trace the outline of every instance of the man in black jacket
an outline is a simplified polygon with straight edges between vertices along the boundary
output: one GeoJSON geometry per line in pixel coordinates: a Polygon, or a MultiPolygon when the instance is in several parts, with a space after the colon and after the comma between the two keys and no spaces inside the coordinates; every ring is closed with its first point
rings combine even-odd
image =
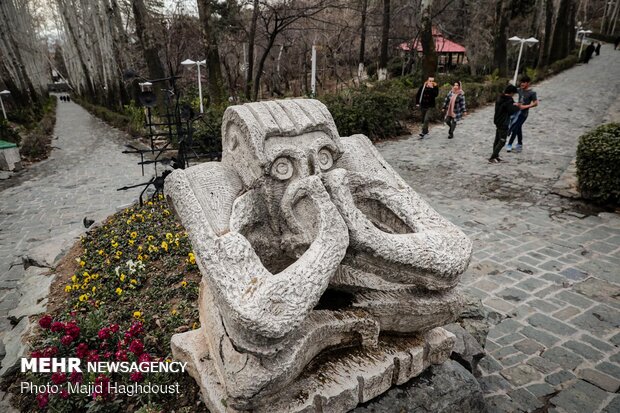
{"type": "Polygon", "coordinates": [[[419,88],[416,95],[416,107],[420,107],[423,121],[422,131],[420,134],[420,139],[424,139],[425,135],[429,132],[428,128],[431,109],[435,108],[435,100],[438,95],[439,91],[438,85],[434,81],[434,77],[430,76],[424,84],[424,85],[419,88]]]}
{"type": "Polygon", "coordinates": [[[511,115],[519,111],[521,106],[519,103],[515,103],[512,96],[518,92],[517,88],[513,85],[508,85],[496,101],[495,106],[494,123],[496,126],[496,134],[493,146],[493,151],[488,163],[500,163],[499,153],[506,142],[511,115]]]}

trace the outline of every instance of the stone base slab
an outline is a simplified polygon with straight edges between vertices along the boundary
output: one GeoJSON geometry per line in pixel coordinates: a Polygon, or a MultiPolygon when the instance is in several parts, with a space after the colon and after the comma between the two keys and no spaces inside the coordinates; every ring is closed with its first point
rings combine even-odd
{"type": "MultiPolygon", "coordinates": [[[[344,413],[354,408],[360,403],[366,402],[389,390],[394,385],[400,385],[417,376],[432,364],[441,364],[449,358],[455,342],[455,335],[439,327],[417,336],[408,337],[380,336],[378,347],[335,350],[321,355],[308,366],[300,376],[279,393],[259,400],[251,411],[255,413],[344,413]]],[[[199,384],[204,402],[212,413],[236,413],[251,412],[247,410],[236,410],[229,405],[225,389],[209,354],[207,342],[199,329],[189,332],[173,335],[171,342],[173,355],[178,361],[187,362],[188,372],[199,384]]]]}

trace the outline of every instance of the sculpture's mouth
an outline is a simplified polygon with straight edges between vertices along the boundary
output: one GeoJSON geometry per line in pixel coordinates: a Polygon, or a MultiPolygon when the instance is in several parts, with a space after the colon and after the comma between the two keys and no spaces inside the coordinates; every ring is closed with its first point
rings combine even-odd
{"type": "Polygon", "coordinates": [[[390,234],[405,234],[414,232],[401,218],[382,202],[378,200],[362,196],[359,192],[352,192],[354,205],[361,211],[374,226],[381,231],[390,234]]]}

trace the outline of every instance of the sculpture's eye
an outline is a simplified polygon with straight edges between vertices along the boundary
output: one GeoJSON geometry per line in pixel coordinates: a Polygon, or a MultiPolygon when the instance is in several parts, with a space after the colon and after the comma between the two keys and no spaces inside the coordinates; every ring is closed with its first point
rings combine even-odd
{"type": "Polygon", "coordinates": [[[333,159],[332,154],[330,150],[326,148],[322,148],[318,153],[318,162],[320,167],[322,171],[325,171],[329,169],[333,166],[333,159]]]}
{"type": "Polygon", "coordinates": [[[275,160],[272,165],[271,170],[271,175],[276,178],[282,180],[286,180],[292,177],[293,173],[293,164],[288,158],[284,157],[280,157],[275,160]]]}

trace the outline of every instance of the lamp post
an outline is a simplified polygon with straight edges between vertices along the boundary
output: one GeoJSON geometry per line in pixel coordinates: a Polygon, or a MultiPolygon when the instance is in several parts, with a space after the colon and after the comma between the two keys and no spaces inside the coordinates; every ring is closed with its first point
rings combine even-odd
{"type": "Polygon", "coordinates": [[[5,109],[2,99],[2,96],[6,96],[10,95],[11,92],[8,90],[3,90],[1,91],[0,92],[0,104],[5,121],[6,120],[8,120],[5,109]]]}
{"type": "Polygon", "coordinates": [[[190,59],[187,59],[180,63],[187,66],[193,65],[197,65],[198,84],[199,95],[200,101],[200,114],[204,113],[203,106],[203,101],[201,83],[201,75],[200,66],[206,64],[206,60],[198,61],[194,61],[190,59]]]}
{"type": "Polygon", "coordinates": [[[532,45],[538,43],[539,41],[533,37],[531,37],[527,39],[523,39],[517,36],[514,36],[508,39],[508,40],[515,43],[518,42],[520,43],[520,47],[519,54],[512,84],[515,85],[517,84],[517,78],[519,71],[520,60],[521,58],[524,44],[532,45]]]}
{"type": "Polygon", "coordinates": [[[582,29],[577,32],[578,35],[581,35],[581,41],[579,53],[578,58],[580,61],[583,46],[585,37],[593,31],[589,30],[584,30],[582,29]]]}

